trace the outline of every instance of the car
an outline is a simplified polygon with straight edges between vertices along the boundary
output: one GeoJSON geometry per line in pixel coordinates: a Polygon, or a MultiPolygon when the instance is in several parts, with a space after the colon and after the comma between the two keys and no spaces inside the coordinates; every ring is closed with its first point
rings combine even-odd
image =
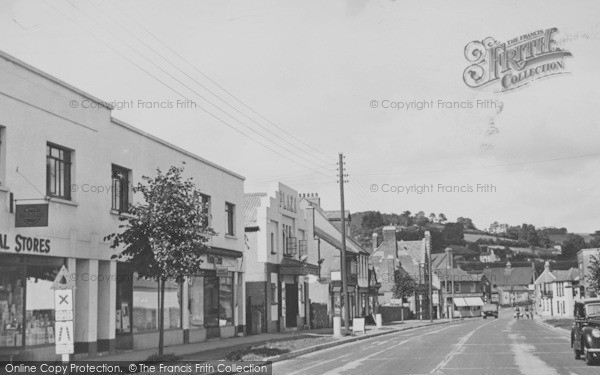
{"type": "Polygon", "coordinates": [[[600,359],[600,298],[594,298],[592,299],[585,299],[574,303],[574,311],[575,321],[572,327],[571,336],[571,346],[574,351],[575,358],[580,359],[582,355],[589,366],[600,359]]]}
{"type": "Polygon", "coordinates": [[[485,320],[488,316],[491,317],[498,318],[498,305],[494,303],[487,303],[483,305],[482,310],[482,315],[485,320]]]}

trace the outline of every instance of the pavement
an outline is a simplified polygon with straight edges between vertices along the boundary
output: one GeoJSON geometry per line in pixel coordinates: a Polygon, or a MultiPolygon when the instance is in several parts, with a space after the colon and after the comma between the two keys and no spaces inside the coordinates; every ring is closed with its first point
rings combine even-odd
{"type": "MultiPolygon", "coordinates": [[[[303,330],[246,336],[223,339],[212,339],[203,342],[165,347],[164,354],[174,354],[183,358],[196,361],[206,361],[222,359],[232,351],[244,349],[250,346],[258,346],[271,341],[286,340],[308,336],[320,337],[325,336],[332,336],[332,329],[319,329],[315,330],[303,330]]],[[[331,342],[303,349],[299,351],[285,354],[268,359],[274,362],[315,351],[348,343],[406,330],[427,326],[447,323],[447,320],[435,320],[432,324],[428,321],[419,321],[411,320],[409,321],[388,323],[379,328],[372,326],[365,326],[365,333],[357,333],[356,335],[343,337],[331,342]]],[[[98,356],[93,358],[85,358],[84,361],[100,361],[104,362],[113,361],[143,361],[150,356],[157,353],[157,348],[153,349],[121,351],[115,354],[98,356]]]]}
{"type": "Polygon", "coordinates": [[[403,374],[474,375],[486,374],[495,375],[515,374],[536,375],[588,375],[600,373],[600,366],[587,366],[583,360],[575,360],[570,344],[570,337],[566,329],[551,327],[539,319],[513,319],[511,310],[502,310],[498,319],[467,319],[438,326],[425,326],[405,331],[397,331],[382,337],[350,343],[340,346],[313,352],[273,364],[273,374],[306,375],[312,374],[335,375],[403,374]]]}

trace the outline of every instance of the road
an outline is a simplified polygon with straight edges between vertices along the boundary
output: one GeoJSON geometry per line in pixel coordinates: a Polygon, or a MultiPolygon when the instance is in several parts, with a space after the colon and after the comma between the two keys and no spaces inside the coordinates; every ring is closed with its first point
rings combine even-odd
{"type": "Polygon", "coordinates": [[[499,319],[468,319],[452,323],[409,330],[360,341],[316,352],[273,364],[273,374],[303,375],[324,374],[328,375],[367,374],[435,374],[460,375],[505,374],[547,375],[568,374],[591,375],[600,373],[600,366],[587,366],[584,361],[574,359],[568,335],[559,333],[531,320],[516,320],[512,318],[511,311],[502,311],[499,319]]]}

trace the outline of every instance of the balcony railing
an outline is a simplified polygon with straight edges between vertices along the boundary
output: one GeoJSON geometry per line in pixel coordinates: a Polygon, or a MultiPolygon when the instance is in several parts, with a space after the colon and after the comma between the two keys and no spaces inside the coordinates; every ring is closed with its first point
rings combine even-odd
{"type": "Polygon", "coordinates": [[[295,256],[298,252],[298,242],[296,237],[287,237],[285,240],[286,245],[284,251],[284,255],[287,256],[291,257],[295,256]]]}

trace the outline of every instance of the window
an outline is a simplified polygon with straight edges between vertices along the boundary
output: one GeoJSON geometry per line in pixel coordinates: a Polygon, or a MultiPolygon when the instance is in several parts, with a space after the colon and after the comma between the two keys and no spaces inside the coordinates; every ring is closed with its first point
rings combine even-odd
{"type": "Polygon", "coordinates": [[[128,212],[130,203],[129,198],[130,174],[130,170],[114,165],[112,165],[112,209],[121,212],[128,212]]]}
{"type": "Polygon", "coordinates": [[[233,276],[230,271],[229,276],[225,277],[219,277],[219,326],[232,325],[233,323],[233,276]]]}
{"type": "Polygon", "coordinates": [[[225,208],[226,213],[227,223],[226,234],[231,236],[235,235],[235,205],[230,203],[226,202],[226,210],[225,208]]]}
{"type": "Polygon", "coordinates": [[[455,293],[460,293],[461,291],[461,284],[457,282],[455,282],[455,293]]]}
{"type": "MultiPolygon", "coordinates": [[[[158,329],[158,295],[158,284],[156,280],[139,279],[135,273],[133,283],[133,332],[150,331],[158,329]]],[[[181,328],[181,286],[174,281],[168,280],[165,285],[164,312],[164,329],[181,328]]]]}
{"type": "Polygon", "coordinates": [[[209,195],[201,194],[201,198],[203,206],[204,206],[202,211],[206,216],[206,221],[205,226],[208,228],[212,227],[211,226],[211,221],[212,217],[211,212],[211,198],[209,195]]]}
{"type": "Polygon", "coordinates": [[[270,235],[270,246],[271,254],[276,254],[275,239],[275,233],[271,232],[270,235]]]}
{"type": "Polygon", "coordinates": [[[70,200],[71,198],[71,151],[65,148],[51,144],[47,144],[47,196],[70,200]]]}

